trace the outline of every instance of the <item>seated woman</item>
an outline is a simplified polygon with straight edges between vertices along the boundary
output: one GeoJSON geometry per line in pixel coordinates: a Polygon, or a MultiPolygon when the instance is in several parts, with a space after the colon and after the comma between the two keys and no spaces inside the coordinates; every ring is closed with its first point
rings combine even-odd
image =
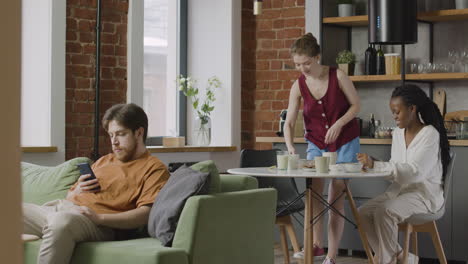
{"type": "MultiPolygon", "coordinates": [[[[419,86],[407,84],[394,89],[390,102],[390,108],[398,128],[394,129],[391,153],[391,158],[389,162],[374,161],[368,154],[358,154],[358,159],[365,167],[373,168],[377,171],[392,171],[391,179],[392,183],[386,192],[367,202],[359,209],[363,227],[367,233],[370,245],[375,253],[375,261],[379,264],[402,262],[402,249],[398,242],[398,224],[415,214],[434,212],[438,211],[443,204],[443,183],[450,158],[448,141],[442,117],[438,108],[419,86]]],[[[417,263],[418,258],[411,254],[408,258],[408,263],[417,263]]]]}

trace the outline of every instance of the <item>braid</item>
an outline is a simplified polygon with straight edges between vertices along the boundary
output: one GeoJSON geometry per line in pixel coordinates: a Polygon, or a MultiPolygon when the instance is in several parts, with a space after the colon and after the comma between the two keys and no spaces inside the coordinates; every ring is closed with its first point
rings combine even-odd
{"type": "Polygon", "coordinates": [[[443,171],[442,180],[444,181],[448,169],[448,165],[450,161],[450,148],[445,127],[443,118],[436,104],[429,98],[427,96],[424,91],[417,86],[412,84],[405,84],[404,86],[400,86],[395,89],[392,94],[392,98],[397,97],[401,97],[406,105],[416,105],[418,113],[421,117],[422,121],[427,125],[431,125],[439,132],[440,150],[443,171]]]}

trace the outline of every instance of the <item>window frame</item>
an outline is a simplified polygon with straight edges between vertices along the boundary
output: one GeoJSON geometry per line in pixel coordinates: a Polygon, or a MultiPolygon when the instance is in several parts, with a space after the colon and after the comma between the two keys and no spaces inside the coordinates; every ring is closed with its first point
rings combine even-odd
{"type": "MultiPolygon", "coordinates": [[[[187,57],[188,51],[187,49],[188,45],[187,41],[188,37],[188,28],[187,24],[188,18],[188,0],[177,0],[177,33],[178,37],[177,46],[177,70],[176,68],[177,75],[187,75],[187,57]]],[[[177,111],[176,116],[177,120],[177,135],[186,137],[187,133],[187,99],[183,92],[179,91],[176,98],[177,107],[173,110],[177,111]]],[[[134,85],[140,87],[141,91],[130,91],[136,88],[131,85],[132,77],[140,78],[142,79],[137,81],[143,83],[143,72],[135,74],[130,68],[128,82],[127,101],[135,103],[142,106],[143,98],[143,85],[134,85]]],[[[134,26],[130,25],[128,40],[129,45],[128,50],[128,57],[134,56],[142,58],[140,59],[136,58],[135,60],[140,62],[141,66],[143,65],[143,54],[135,54],[132,47],[132,32],[134,26]]],[[[157,136],[153,137],[148,137],[146,141],[146,146],[161,146],[163,136],[157,136]]],[[[128,67],[131,68],[131,62],[132,58],[129,58],[128,63],[128,67]]],[[[139,32],[143,38],[144,37],[144,33],[139,32]]],[[[141,1],[139,0],[131,0],[134,1],[141,1]]]]}

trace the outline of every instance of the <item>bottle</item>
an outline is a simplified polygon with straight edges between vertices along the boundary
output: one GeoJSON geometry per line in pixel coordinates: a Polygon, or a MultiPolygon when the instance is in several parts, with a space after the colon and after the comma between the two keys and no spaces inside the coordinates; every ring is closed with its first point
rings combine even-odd
{"type": "Polygon", "coordinates": [[[377,50],[376,57],[376,74],[379,75],[384,75],[385,73],[385,59],[384,54],[382,49],[382,45],[379,45],[379,49],[377,50]]]}
{"type": "Polygon", "coordinates": [[[366,49],[365,54],[365,74],[368,75],[375,75],[376,73],[376,50],[374,49],[372,44],[369,44],[369,47],[366,49]]]}
{"type": "Polygon", "coordinates": [[[375,136],[375,123],[374,114],[371,114],[370,116],[369,125],[368,127],[369,133],[368,133],[370,138],[374,138],[375,136]]]}

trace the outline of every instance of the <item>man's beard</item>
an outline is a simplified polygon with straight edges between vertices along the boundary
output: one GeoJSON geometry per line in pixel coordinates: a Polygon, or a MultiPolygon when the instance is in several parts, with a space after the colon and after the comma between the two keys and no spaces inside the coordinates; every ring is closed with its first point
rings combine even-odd
{"type": "Polygon", "coordinates": [[[114,153],[117,158],[118,159],[123,162],[126,162],[132,159],[134,156],[137,150],[136,144],[131,148],[120,148],[120,152],[115,152],[114,150],[114,153]]]}

